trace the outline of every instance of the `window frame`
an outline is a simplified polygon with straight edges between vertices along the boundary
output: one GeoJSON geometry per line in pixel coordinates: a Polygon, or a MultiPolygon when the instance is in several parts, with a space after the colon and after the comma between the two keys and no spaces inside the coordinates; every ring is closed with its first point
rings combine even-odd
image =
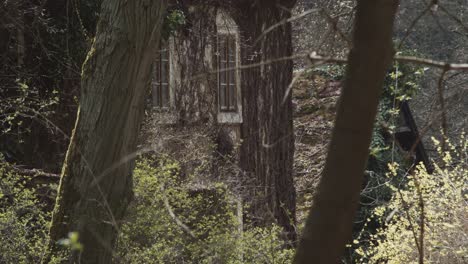
{"type": "Polygon", "coordinates": [[[239,58],[238,35],[234,32],[218,31],[216,47],[217,78],[218,106],[219,112],[238,112],[239,108],[238,102],[239,98],[239,82],[240,82],[238,66],[239,62],[239,58]],[[222,77],[224,77],[224,81],[223,83],[222,77]],[[232,68],[232,70],[226,70],[232,68]],[[233,58],[232,61],[229,59],[233,58]]]}
{"type": "Polygon", "coordinates": [[[173,71],[171,55],[171,45],[170,41],[161,42],[160,47],[158,51],[154,60],[152,72],[151,86],[152,100],[152,105],[153,109],[164,110],[169,110],[172,106],[172,92],[173,88],[172,71],[173,71]],[[163,68],[165,69],[165,79],[162,78],[163,68]],[[163,51],[164,53],[165,57],[161,57],[163,51]],[[163,89],[166,89],[165,95],[163,89]]]}
{"type": "Polygon", "coordinates": [[[235,43],[235,74],[234,76],[236,85],[234,86],[235,90],[236,101],[234,104],[236,111],[221,111],[219,96],[218,73],[216,77],[216,99],[217,121],[220,124],[234,125],[243,123],[242,113],[243,113],[241,81],[241,72],[239,68],[241,64],[241,39],[238,26],[226,10],[218,9],[216,16],[216,38],[213,47],[213,65],[216,70],[218,70],[218,36],[224,34],[233,35],[235,43]]]}

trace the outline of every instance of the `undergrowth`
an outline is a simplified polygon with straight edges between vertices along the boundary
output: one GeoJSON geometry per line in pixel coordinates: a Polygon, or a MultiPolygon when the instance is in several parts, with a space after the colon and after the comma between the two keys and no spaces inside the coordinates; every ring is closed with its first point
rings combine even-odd
{"type": "Polygon", "coordinates": [[[48,225],[50,220],[50,211],[46,209],[46,204],[42,202],[38,199],[36,189],[32,188],[26,188],[26,180],[12,171],[10,166],[0,158],[0,258],[0,263],[39,263],[47,240],[48,225]]]}
{"type": "MultiPolygon", "coordinates": [[[[393,191],[393,196],[388,203],[375,208],[371,217],[367,219],[368,224],[376,220],[380,224],[375,233],[367,234],[363,232],[354,242],[358,247],[356,252],[359,256],[359,263],[419,263],[421,255],[426,263],[466,263],[468,254],[468,242],[467,177],[468,173],[467,158],[467,140],[463,137],[459,144],[462,148],[456,149],[452,144],[449,151],[442,151],[439,142],[435,141],[444,164],[435,165],[435,172],[429,175],[423,165],[417,166],[415,170],[407,174],[408,182],[403,186],[393,186],[389,180],[386,185],[393,191]]],[[[390,163],[387,177],[391,178],[401,173],[401,168],[395,163],[390,163]]]]}
{"type": "Polygon", "coordinates": [[[178,163],[167,159],[157,161],[151,158],[138,161],[134,174],[135,187],[134,185],[135,196],[121,230],[118,247],[119,262],[124,263],[289,263],[292,257],[293,251],[284,247],[284,243],[279,237],[281,229],[275,225],[265,228],[242,226],[242,207],[236,196],[229,192],[224,184],[219,183],[206,186],[192,185],[190,176],[184,179],[180,177],[178,163]]]}

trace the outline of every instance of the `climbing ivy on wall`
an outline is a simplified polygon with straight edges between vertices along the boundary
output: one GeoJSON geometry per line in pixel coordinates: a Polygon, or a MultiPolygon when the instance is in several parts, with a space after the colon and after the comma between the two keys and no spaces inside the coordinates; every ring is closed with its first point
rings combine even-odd
{"type": "Polygon", "coordinates": [[[179,29],[185,25],[186,25],[187,21],[186,20],[186,16],[182,9],[175,8],[167,11],[167,15],[166,15],[163,27],[163,35],[164,39],[167,39],[179,29]]]}

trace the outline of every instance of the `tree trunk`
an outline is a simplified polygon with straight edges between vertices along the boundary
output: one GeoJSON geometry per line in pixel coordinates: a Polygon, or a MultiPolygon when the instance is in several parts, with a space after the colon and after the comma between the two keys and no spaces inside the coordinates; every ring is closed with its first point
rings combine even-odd
{"type": "Polygon", "coordinates": [[[79,241],[85,246],[81,252],[76,252],[70,256],[70,262],[93,263],[112,263],[113,248],[117,235],[120,221],[132,196],[132,164],[135,145],[144,106],[144,98],[148,91],[151,65],[159,40],[167,1],[131,0],[104,0],[102,4],[101,15],[93,45],[83,66],[81,100],[76,123],[62,171],[61,179],[50,231],[50,241],[43,263],[47,263],[60,254],[61,248],[56,244],[59,239],[66,238],[69,232],[79,232],[79,241]]]}
{"type": "Polygon", "coordinates": [[[240,29],[242,41],[242,65],[262,64],[258,66],[242,70],[242,96],[243,110],[242,141],[240,156],[240,165],[246,174],[246,181],[248,193],[247,198],[251,198],[248,218],[256,225],[265,225],[276,221],[282,227],[291,241],[295,241],[295,192],[292,175],[294,143],[291,94],[286,94],[292,79],[293,61],[287,59],[277,62],[270,63],[269,61],[288,57],[292,54],[291,31],[291,24],[283,22],[290,17],[290,9],[294,4],[295,0],[283,1],[265,1],[244,1],[238,5],[237,14],[234,15],[240,29]],[[266,34],[262,35],[266,29],[277,23],[281,23],[278,27],[266,34]]]}
{"type": "Polygon", "coordinates": [[[346,81],[341,96],[323,175],[317,191],[295,259],[295,263],[338,263],[351,236],[352,225],[359,198],[365,166],[368,157],[373,125],[385,74],[393,56],[392,31],[395,14],[398,4],[398,0],[358,0],[356,20],[353,40],[354,44],[349,56],[346,81]]]}

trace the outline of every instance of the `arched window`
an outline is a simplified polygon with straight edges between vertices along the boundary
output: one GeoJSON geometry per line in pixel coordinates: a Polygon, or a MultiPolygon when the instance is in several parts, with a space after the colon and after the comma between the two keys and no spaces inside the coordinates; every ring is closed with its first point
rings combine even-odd
{"type": "Polygon", "coordinates": [[[221,10],[219,10],[216,18],[217,34],[215,50],[216,58],[215,60],[218,74],[217,73],[218,95],[218,122],[223,123],[242,123],[242,107],[241,103],[240,72],[239,68],[240,64],[240,36],[237,24],[235,22],[229,15],[221,10]]]}

